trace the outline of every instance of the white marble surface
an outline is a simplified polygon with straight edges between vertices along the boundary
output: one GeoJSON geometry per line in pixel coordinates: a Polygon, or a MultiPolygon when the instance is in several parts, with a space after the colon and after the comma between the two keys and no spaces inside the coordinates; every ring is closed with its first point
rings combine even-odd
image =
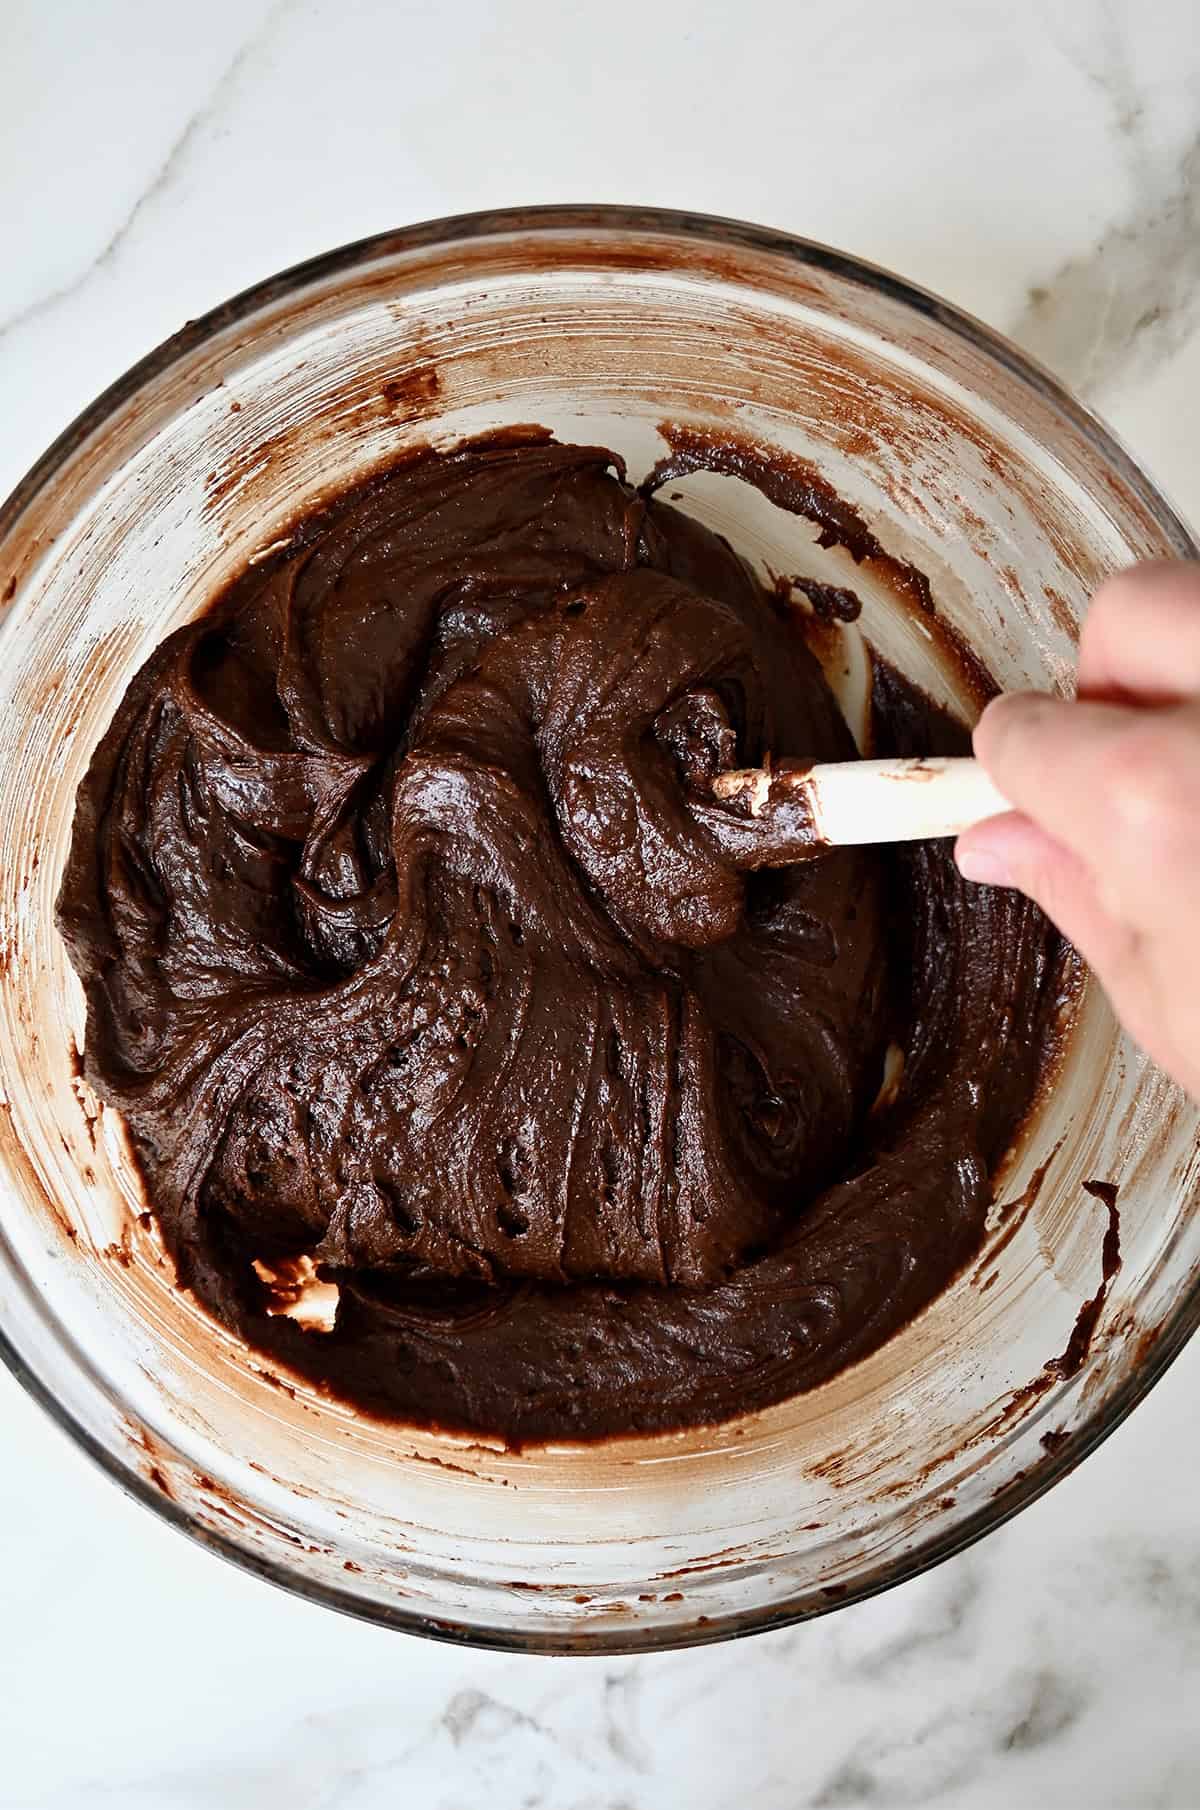
{"type": "MultiPolygon", "coordinates": [[[[1200,518],[1200,57],[1194,0],[838,0],[693,0],[685,7],[576,5],[573,0],[274,0],[210,0],[199,10],[144,0],[2,0],[0,21],[0,491],[5,491],[81,405],[155,341],[247,282],[322,248],[410,219],[504,202],[607,198],[681,205],[791,227],[895,267],[1013,332],[1103,407],[1186,513],[1200,518]]],[[[889,1596],[810,1626],[724,1648],[631,1661],[529,1661],[449,1650],[360,1626],[289,1599],[191,1547],[93,1472],[6,1376],[0,1379],[0,1805],[9,1810],[185,1810],[535,1807],[551,1810],[800,1810],[800,1806],[1132,1806],[1168,1810],[1200,1807],[1200,1345],[1194,1346],[1118,1435],[1047,1499],[967,1555],[889,1596]]]]}

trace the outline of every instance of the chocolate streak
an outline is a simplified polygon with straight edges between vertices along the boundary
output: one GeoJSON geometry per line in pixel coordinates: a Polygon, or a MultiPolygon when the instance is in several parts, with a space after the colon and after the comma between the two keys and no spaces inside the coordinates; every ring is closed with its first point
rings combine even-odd
{"type": "Polygon", "coordinates": [[[1119,1190],[1118,1184],[1096,1180],[1084,1180],[1083,1189],[1104,1206],[1108,1217],[1101,1253],[1101,1283],[1095,1294],[1081,1305],[1066,1348],[1061,1355],[1048,1361],[1045,1368],[1048,1373],[1061,1378],[1070,1378],[1078,1373],[1089,1355],[1093,1338],[1113,1280],[1121,1265],[1120,1224],[1117,1202],[1119,1190]]]}
{"type": "MultiPolygon", "coordinates": [[[[993,1167],[1032,1097],[1046,1047],[1061,948],[1036,910],[1011,893],[964,887],[945,847],[833,851],[806,865],[771,871],[709,818],[713,775],[778,750],[809,761],[851,758],[854,746],[815,659],[732,549],[675,509],[629,489],[612,454],[528,433],[404,461],[301,526],[287,553],[244,574],[206,617],[168,638],[132,683],[82,785],[59,919],[88,998],[86,1074],[122,1112],[181,1283],[248,1341],[343,1396],[393,1417],[527,1440],[683,1427],[781,1400],[874,1349],[934,1296],[981,1244],[993,1167]],[[332,1329],[288,1317],[302,1275],[338,1289],[332,1329]],[[896,1098],[872,1112],[889,1038],[906,1053],[896,1098]]],[[[878,753],[958,753],[967,734],[882,665],[873,696],[878,753]]],[[[743,473],[788,507],[817,510],[829,535],[858,533],[828,501],[781,489],[743,461],[743,473]]]]}

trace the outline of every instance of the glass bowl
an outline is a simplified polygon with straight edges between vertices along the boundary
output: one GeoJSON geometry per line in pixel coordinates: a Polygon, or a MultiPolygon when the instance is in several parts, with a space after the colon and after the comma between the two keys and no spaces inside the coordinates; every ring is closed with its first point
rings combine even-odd
{"type": "MultiPolygon", "coordinates": [[[[865,514],[884,547],[927,572],[942,616],[977,647],[1002,685],[1067,686],[1081,610],[1104,574],[1137,558],[1196,555],[1187,529],[1105,429],[1013,348],[948,305],[834,251],[735,222],[639,210],[571,207],[477,215],[420,226],[337,251],[262,284],[175,335],[100,398],[44,456],[0,512],[0,1086],[0,1325],[6,1362],[77,1441],[129,1490],[214,1550],[313,1599],[396,1627],[480,1644],[540,1651],[629,1651],[712,1640],[812,1615],[894,1584],[962,1547],[1038,1496],[1114,1427],[1179,1350],[1200,1314],[1197,1111],[1123,1038],[1098,990],[1084,989],[1059,1073],[1006,1162],[985,1251],[941,1298],[885,1347],[818,1390],[741,1421],[687,1434],[512,1451],[375,1422],[266,1367],[176,1289],[136,1185],[119,1119],[91,1097],[77,1070],[82,999],[52,921],[78,781],[126,683],[153,647],[318,500],[408,447],[525,421],[617,449],[637,478],[663,449],[659,424],[677,420],[804,456],[865,514]],[[1118,1182],[1122,1261],[1077,1374],[1050,1369],[1099,1284],[1106,1208],[1082,1183],[1118,1182]]],[[[849,557],[736,481],[699,476],[676,486],[687,507],[771,570],[846,580],[849,557]]],[[[852,570],[870,638],[932,691],[972,707],[926,626],[866,567],[852,570]]],[[[833,662],[851,694],[856,643],[848,636],[833,662]]]]}

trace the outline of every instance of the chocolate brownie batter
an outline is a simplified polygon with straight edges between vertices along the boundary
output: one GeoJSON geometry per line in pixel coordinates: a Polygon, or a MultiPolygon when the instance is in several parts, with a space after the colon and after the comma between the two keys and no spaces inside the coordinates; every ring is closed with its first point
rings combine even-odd
{"type": "MultiPolygon", "coordinates": [[[[1060,975],[1059,948],[1037,911],[1011,894],[963,887],[945,846],[829,852],[803,865],[773,868],[771,839],[712,798],[714,775],[774,753],[810,760],[851,758],[853,742],[795,620],[723,541],[669,505],[630,489],[613,454],[528,432],[402,463],[302,525],[276,563],[249,569],[206,617],[169,638],[135,678],[82,786],[59,920],[88,995],[86,1074],[122,1111],[180,1282],[249,1341],[345,1397],[404,1420],[528,1439],[681,1427],[773,1402],[815,1383],[877,1346],[936,1293],[980,1244],[993,1166],[1032,1097],[1060,975]],[[306,1274],[337,1286],[336,1322],[320,1330],[282,1312],[306,1274]],[[903,1077],[885,1106],[877,1099],[888,1043],[903,1051],[903,1077]]],[[[876,752],[959,752],[965,733],[881,664],[874,682],[876,752]]]]}

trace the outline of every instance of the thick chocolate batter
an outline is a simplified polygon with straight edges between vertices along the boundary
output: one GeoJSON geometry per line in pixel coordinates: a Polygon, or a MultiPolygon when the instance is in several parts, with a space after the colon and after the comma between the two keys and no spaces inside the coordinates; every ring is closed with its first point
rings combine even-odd
{"type": "MultiPolygon", "coordinates": [[[[302,527],[276,565],[249,570],[206,618],[170,637],[135,679],[82,785],[59,919],[88,996],[87,1077],[123,1113],[180,1281],[245,1338],[349,1398],[408,1420],[528,1439],[680,1427],[780,1400],[872,1350],[939,1290],[980,1243],[993,1165],[1032,1097],[1059,977],[1058,947],[1037,911],[1010,894],[962,887],[945,847],[833,852],[802,866],[772,869],[770,843],[710,796],[714,774],[774,752],[815,760],[852,756],[850,735],[796,624],[725,543],[671,507],[631,491],[604,449],[560,446],[533,432],[401,464],[302,527]],[[308,1329],[283,1313],[287,1279],[314,1272],[340,1291],[333,1330],[308,1329]],[[889,1039],[905,1053],[899,1093],[873,1111],[889,1039]]],[[[878,752],[959,751],[965,734],[882,666],[874,695],[878,752]]]]}

